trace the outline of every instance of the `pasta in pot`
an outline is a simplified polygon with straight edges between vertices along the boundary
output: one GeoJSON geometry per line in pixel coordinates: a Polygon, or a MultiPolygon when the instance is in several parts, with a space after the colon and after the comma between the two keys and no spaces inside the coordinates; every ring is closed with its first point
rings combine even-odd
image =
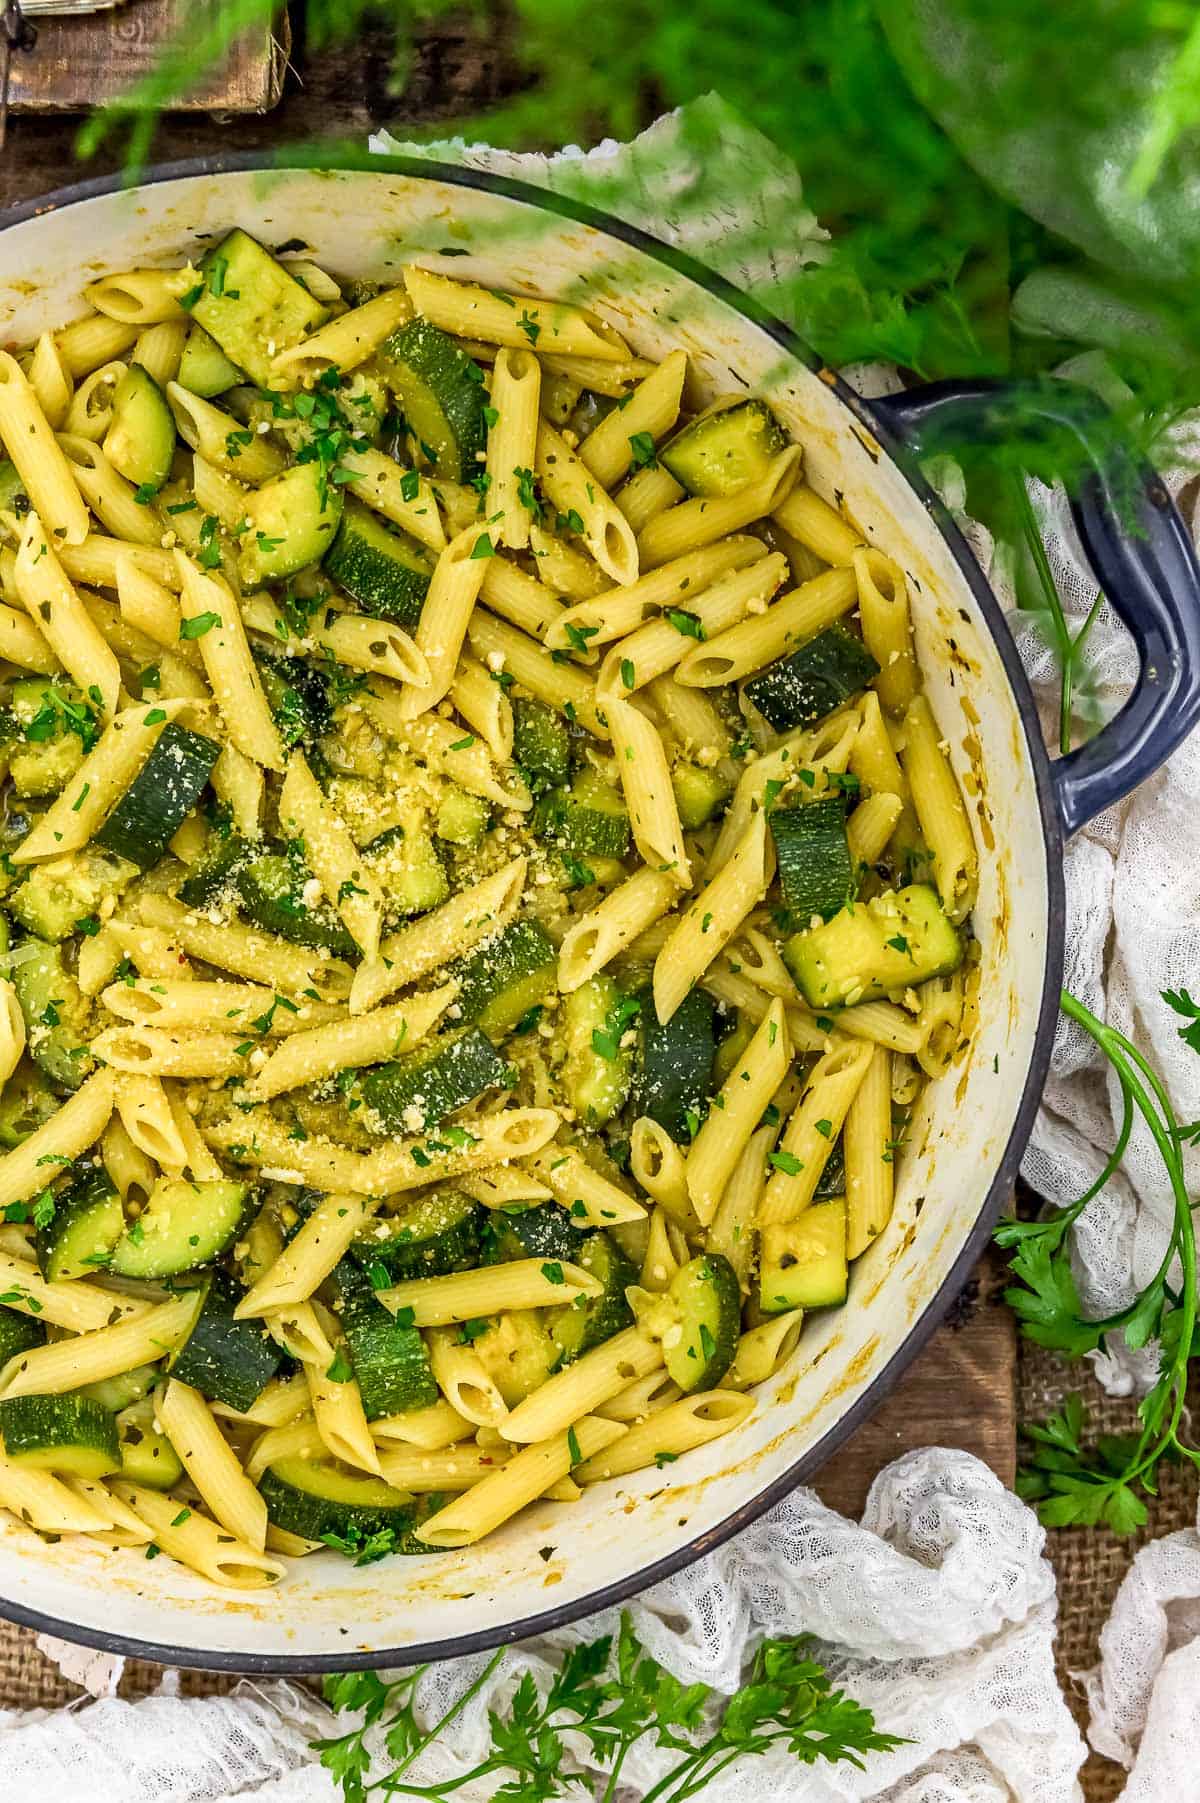
{"type": "Polygon", "coordinates": [[[0,650],[4,657],[0,970],[6,1030],[0,1093],[0,1504],[37,1532],[90,1534],[120,1558],[152,1545],[220,1587],[261,1588],[322,1544],[359,1560],[468,1547],[527,1506],[681,1462],[752,1415],[758,1386],[805,1353],[806,1312],[854,1304],[853,1264],[891,1231],[897,1155],[917,1094],[959,1059],[974,1022],[976,848],[954,761],[920,681],[905,570],[814,489],[767,399],[737,393],[691,414],[686,350],[644,360],[598,313],[552,296],[509,294],[410,265],[387,287],[282,262],[237,229],[192,267],[118,272],[90,284],[84,317],[0,362],[0,650]]]}

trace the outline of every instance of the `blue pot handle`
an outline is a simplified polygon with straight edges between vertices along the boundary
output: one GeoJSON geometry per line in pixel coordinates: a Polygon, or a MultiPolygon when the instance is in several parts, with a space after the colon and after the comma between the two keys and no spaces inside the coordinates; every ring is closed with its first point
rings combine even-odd
{"type": "Polygon", "coordinates": [[[1026,384],[940,382],[872,402],[885,432],[890,428],[913,461],[967,443],[1005,442],[1017,421],[1026,431],[1032,421],[1071,436],[1086,471],[1075,487],[1072,512],[1099,587],[1135,638],[1140,666],[1136,687],[1118,714],[1093,739],[1052,764],[1060,817],[1068,837],[1159,769],[1200,719],[1200,565],[1182,520],[1157,474],[1113,428],[1112,418],[1091,390],[1054,379],[1026,384]]]}

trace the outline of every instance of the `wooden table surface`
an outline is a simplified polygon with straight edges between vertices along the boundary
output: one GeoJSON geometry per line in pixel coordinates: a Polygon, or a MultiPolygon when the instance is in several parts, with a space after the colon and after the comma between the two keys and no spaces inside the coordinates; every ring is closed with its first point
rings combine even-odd
{"type": "MultiPolygon", "coordinates": [[[[309,56],[298,36],[282,103],[270,116],[215,120],[203,115],[180,115],[162,122],[153,153],[156,160],[271,147],[318,137],[364,143],[369,130],[386,121],[402,136],[406,126],[454,133],[460,122],[512,91],[517,77],[505,41],[502,6],[494,4],[478,19],[445,19],[431,26],[415,51],[408,83],[399,98],[389,93],[390,58],[386,33],[360,32],[353,45],[309,56]]],[[[903,1450],[947,1443],[974,1452],[1011,1483],[1015,1461],[1015,1346],[1011,1315],[992,1299],[995,1275],[986,1266],[890,1399],[823,1471],[817,1487],[832,1506],[857,1515],[875,1472],[903,1450]]],[[[0,207],[36,197],[69,182],[110,172],[119,162],[115,148],[80,166],[72,150],[78,120],[68,117],[19,115],[11,121],[7,146],[0,154],[0,207]]]]}

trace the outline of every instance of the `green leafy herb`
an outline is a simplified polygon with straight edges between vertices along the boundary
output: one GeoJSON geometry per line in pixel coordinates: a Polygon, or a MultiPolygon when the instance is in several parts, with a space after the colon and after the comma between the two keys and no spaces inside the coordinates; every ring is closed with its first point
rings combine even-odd
{"type": "Polygon", "coordinates": [[[704,641],[706,636],[702,621],[698,615],[687,610],[676,608],[667,608],[664,615],[672,627],[683,636],[690,637],[699,641],[704,641]]]}
{"type": "Polygon", "coordinates": [[[635,470],[658,467],[654,439],[649,432],[643,431],[629,435],[632,458],[631,467],[635,470]]]}
{"type": "Polygon", "coordinates": [[[332,1382],[341,1383],[349,1382],[354,1376],[353,1366],[343,1350],[339,1348],[335,1353],[335,1357],[325,1373],[326,1377],[332,1382]]]}
{"type": "Polygon", "coordinates": [[[221,616],[215,612],[207,611],[181,620],[179,630],[180,639],[186,641],[196,640],[204,636],[213,628],[221,625],[221,616]]]}

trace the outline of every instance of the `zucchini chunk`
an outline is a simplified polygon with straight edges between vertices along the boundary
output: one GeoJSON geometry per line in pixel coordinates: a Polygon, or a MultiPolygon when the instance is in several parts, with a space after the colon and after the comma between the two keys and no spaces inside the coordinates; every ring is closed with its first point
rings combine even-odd
{"type": "Polygon", "coordinates": [[[200,324],[193,323],[184,344],[177,379],[181,387],[203,398],[213,398],[245,380],[242,372],[234,365],[211,336],[200,324]]]}
{"type": "Polygon", "coordinates": [[[106,898],[118,896],[138,872],[135,865],[123,857],[86,847],[60,858],[51,858],[34,865],[4,904],[15,921],[36,937],[59,944],[76,933],[80,920],[94,920],[106,898]]]}
{"type": "Polygon", "coordinates": [[[671,775],[672,787],[682,826],[687,830],[697,830],[725,807],[730,795],[729,786],[717,771],[689,762],[680,762],[673,769],[671,775]]]}
{"type": "Polygon", "coordinates": [[[184,1468],[169,1439],[158,1427],[155,1417],[153,1396],[148,1396],[117,1413],[116,1422],[120,1459],[120,1475],[127,1480],[158,1490],[168,1491],[183,1478],[184,1468]]]}
{"type": "Polygon", "coordinates": [[[550,1320],[550,1332],[564,1362],[572,1361],[632,1323],[633,1314],[626,1299],[625,1290],[637,1281],[637,1271],[606,1231],[598,1230],[589,1234],[577,1260],[603,1287],[599,1296],[584,1297],[553,1311],[550,1320]]]}
{"type": "Polygon", "coordinates": [[[29,510],[29,498],[15,466],[9,459],[0,459],[0,512],[12,513],[17,517],[23,517],[29,510]]]}
{"type": "Polygon", "coordinates": [[[199,266],[203,284],[191,307],[192,316],[236,366],[261,387],[271,388],[273,357],[313,332],[326,319],[328,310],[248,233],[237,228],[204,256],[199,266]]]}
{"type": "Polygon", "coordinates": [[[390,1134],[421,1133],[436,1127],[447,1116],[464,1107],[488,1089],[510,1087],[510,1070],[485,1033],[476,1025],[457,1032],[434,1036],[410,1055],[364,1073],[360,1083],[362,1098],[379,1119],[379,1130],[390,1134]]]}
{"type": "Polygon", "coordinates": [[[223,1179],[194,1182],[184,1179],[163,1179],[156,1183],[140,1216],[127,1229],[114,1248],[109,1268],[117,1275],[148,1279],[167,1278],[212,1262],[232,1244],[245,1215],[248,1185],[223,1179]]]}
{"type": "Polygon", "coordinates": [[[167,398],[161,387],[141,364],[131,363],[113,392],[111,422],[103,440],[103,451],[114,468],[137,487],[145,487],[157,492],[169,479],[176,442],[176,426],[167,398]]]}
{"type": "Polygon", "coordinates": [[[669,1328],[663,1338],[664,1361],[669,1374],[685,1393],[715,1388],[732,1363],[741,1327],[741,1296],[736,1274],[724,1255],[707,1253],[692,1259],[677,1272],[667,1293],[680,1331],[669,1328]]]}
{"type": "Polygon", "coordinates": [[[10,1148],[19,1145],[57,1112],[60,1102],[37,1065],[27,1056],[22,1058],[0,1093],[0,1145],[10,1148]]]}
{"type": "Polygon", "coordinates": [[[878,664],[860,639],[836,623],[823,631],[786,658],[772,664],[744,684],[744,694],[777,732],[819,721],[862,690],[880,673],[878,664]]]}
{"type": "Polygon", "coordinates": [[[610,976],[602,973],[568,994],[561,1005],[561,1030],[566,1053],[561,1076],[567,1097],[579,1120],[592,1127],[604,1124],[619,1111],[629,1094],[633,1078],[635,1033],[628,1024],[641,1009],[636,999],[624,995],[610,976]]]}
{"type": "Polygon", "coordinates": [[[427,550],[406,533],[385,524],[374,512],[351,498],[345,500],[340,526],[324,557],[323,568],[368,615],[393,621],[410,631],[418,623],[432,574],[433,562],[427,550]]]}
{"type": "Polygon", "coordinates": [[[712,1086],[712,1072],[715,1053],[715,1003],[704,991],[694,989],[665,1024],[658,1021],[650,991],[643,992],[638,1020],[639,1031],[635,1088],[637,1112],[655,1120],[678,1141],[689,1136],[688,1115],[699,1117],[712,1086]]]}
{"type": "Polygon", "coordinates": [[[116,1419],[93,1399],[77,1394],[53,1395],[30,1394],[0,1400],[0,1431],[7,1460],[20,1467],[37,1470],[50,1470],[96,1481],[121,1469],[116,1419]]]}
{"type": "Polygon", "coordinates": [[[205,1298],[190,1335],[167,1360],[171,1375],[192,1386],[208,1399],[218,1401],[243,1413],[249,1410],[280,1367],[283,1353],[258,1320],[236,1320],[233,1313],[239,1294],[236,1284],[219,1268],[211,1274],[205,1298]]]}
{"type": "Polygon", "coordinates": [[[385,1236],[378,1231],[382,1223],[373,1222],[366,1234],[350,1243],[350,1254],[365,1270],[380,1264],[392,1282],[415,1277],[439,1276],[474,1267],[478,1262],[481,1234],[486,1217],[481,1205],[463,1191],[442,1188],[424,1195],[391,1223],[391,1231],[385,1236]]]}
{"type": "Polygon", "coordinates": [[[561,1365],[561,1352],[537,1310],[504,1312],[490,1322],[486,1330],[470,1342],[507,1406],[511,1409],[540,1387],[561,1365]]]}
{"type": "Polygon", "coordinates": [[[531,825],[534,836],[554,845],[567,856],[580,859],[590,854],[619,858],[628,852],[631,837],[628,813],[621,793],[589,767],[581,771],[569,788],[558,789],[543,795],[535,805],[531,825]]]}
{"type": "Polygon", "coordinates": [[[380,354],[381,366],[402,410],[411,433],[432,462],[436,477],[464,484],[477,473],[485,448],[484,392],[482,371],[448,335],[421,317],[404,325],[385,342],[380,354]]]}
{"type": "Polygon", "coordinates": [[[788,447],[788,438],[763,400],[751,399],[706,413],[681,429],[658,452],[658,462],[693,496],[722,496],[732,494],[764,476],[773,458],[788,447]]]}
{"type": "Polygon", "coordinates": [[[126,1227],[122,1200],[103,1166],[89,1168],[83,1176],[57,1195],[51,1220],[36,1231],[36,1255],[41,1274],[48,1281],[61,1281],[92,1275],[109,1263],[111,1253],[126,1227]]]}
{"type": "Polygon", "coordinates": [[[846,832],[844,798],[836,796],[769,811],[768,818],[776,849],[779,879],[787,912],[793,925],[808,927],[815,915],[826,921],[844,907],[855,891],[854,873],[846,832]]]}
{"type": "Polygon", "coordinates": [[[318,671],[302,657],[273,658],[259,655],[256,663],[265,694],[284,743],[289,748],[297,744],[312,745],[330,726],[332,715],[327,685],[318,671]]]}
{"type": "Polygon", "coordinates": [[[303,900],[304,878],[295,865],[284,855],[264,854],[247,863],[238,873],[237,884],[242,910],[255,925],[292,943],[308,948],[327,951],[339,957],[357,957],[357,947],[332,908],[322,901],[311,907],[303,900]]]}
{"type": "Polygon", "coordinates": [[[0,1365],[6,1363],[10,1358],[44,1344],[46,1337],[44,1325],[34,1317],[25,1315],[7,1306],[0,1306],[0,1365]]]}
{"type": "Polygon", "coordinates": [[[847,1242],[847,1213],[844,1196],[811,1205],[794,1221],[763,1227],[760,1242],[760,1306],[765,1314],[843,1304],[846,1298],[848,1281],[847,1242]]]}
{"type": "Polygon", "coordinates": [[[550,789],[567,785],[570,772],[570,738],[566,724],[558,713],[541,700],[519,697],[513,703],[514,742],[513,757],[532,793],[536,796],[550,789]]]}
{"type": "Polygon", "coordinates": [[[9,754],[9,773],[17,797],[32,799],[57,794],[78,768],[96,736],[94,710],[73,685],[42,677],[15,680],[10,693],[11,711],[21,737],[9,754]]]}
{"type": "Polygon", "coordinates": [[[321,464],[315,460],[294,465],[246,496],[247,529],[242,541],[240,573],[248,587],[280,581],[311,564],[319,563],[333,542],[342,515],[343,501],[342,489],[329,480],[321,464]]]}
{"type": "Polygon", "coordinates": [[[823,925],[791,935],[782,948],[784,962],[811,1007],[832,1008],[870,1000],[956,970],[963,959],[963,942],[954,924],[948,919],[933,888],[919,884],[844,907],[823,925]]]}
{"type": "Polygon", "coordinates": [[[491,811],[489,803],[482,798],[452,785],[445,790],[439,803],[436,819],[436,833],[438,838],[454,845],[469,849],[478,846],[488,827],[491,811]]]}
{"type": "Polygon", "coordinates": [[[255,856],[255,847],[231,831],[223,833],[218,830],[210,833],[200,858],[190,866],[178,890],[179,899],[191,908],[205,906],[224,891],[231,887],[241,866],[255,856]]]}
{"type": "Polygon", "coordinates": [[[75,1091],[94,1065],[86,1043],[87,1006],[74,976],[66,968],[61,947],[32,937],[22,943],[20,958],[13,961],[13,983],[26,1027],[29,1054],[35,1064],[57,1087],[75,1091]]]}
{"type": "Polygon", "coordinates": [[[477,1025],[492,1038],[502,1038],[542,998],[553,983],[557,959],[556,950],[544,928],[535,920],[522,920],[509,924],[498,936],[482,944],[453,967],[451,973],[461,982],[457,1001],[463,1022],[477,1025]]]}
{"type": "Polygon", "coordinates": [[[579,1263],[593,1230],[580,1228],[573,1223],[567,1210],[555,1201],[545,1201],[516,1212],[496,1211],[488,1215],[483,1232],[487,1246],[486,1263],[505,1262],[533,1257],[553,1261],[579,1263]]]}
{"type": "Polygon", "coordinates": [[[415,1517],[411,1499],[379,1478],[350,1475],[335,1467],[297,1458],[279,1460],[267,1469],[258,1485],[272,1525],[309,1540],[320,1541],[331,1535],[340,1540],[368,1539],[390,1530],[399,1535],[407,1530],[415,1517]]]}
{"type": "Polygon", "coordinates": [[[159,1371],[156,1364],[148,1363],[121,1374],[81,1386],[78,1394],[91,1398],[107,1411],[115,1415],[149,1396],[159,1382],[159,1371]]]}
{"type": "Polygon", "coordinates": [[[139,772],[94,836],[94,842],[145,871],[157,864],[166,853],[170,841],[203,792],[220,751],[218,742],[168,721],[139,772]]]}
{"type": "Polygon", "coordinates": [[[390,829],[362,847],[364,863],[383,891],[388,921],[424,912],[439,905],[449,896],[449,881],[433,840],[423,828],[411,826],[390,829]]]}
{"type": "Polygon", "coordinates": [[[343,1259],[330,1277],[331,1286],[340,1303],[340,1322],[367,1420],[432,1405],[439,1395],[422,1335],[416,1327],[391,1314],[375,1299],[373,1290],[357,1263],[343,1259]]]}

